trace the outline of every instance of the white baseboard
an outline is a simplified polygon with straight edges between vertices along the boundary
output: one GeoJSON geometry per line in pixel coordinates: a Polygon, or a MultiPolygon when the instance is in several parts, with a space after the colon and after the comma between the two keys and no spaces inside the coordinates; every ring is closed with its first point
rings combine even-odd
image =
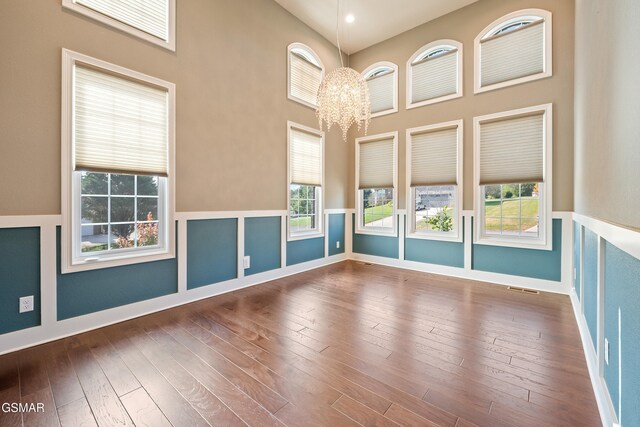
{"type": "Polygon", "coordinates": [[[585,355],[587,365],[591,381],[603,426],[608,427],[614,427],[619,426],[612,401],[605,382],[599,373],[598,361],[595,348],[593,344],[586,320],[581,311],[581,304],[574,289],[571,289],[570,296],[572,305],[577,324],[579,329],[585,355]]]}
{"type": "Polygon", "coordinates": [[[135,303],[104,310],[97,312],[5,334],[0,337],[0,355],[52,341],[113,324],[203,299],[263,283],[346,260],[347,256],[344,253],[328,257],[256,274],[196,288],[135,303]]]}

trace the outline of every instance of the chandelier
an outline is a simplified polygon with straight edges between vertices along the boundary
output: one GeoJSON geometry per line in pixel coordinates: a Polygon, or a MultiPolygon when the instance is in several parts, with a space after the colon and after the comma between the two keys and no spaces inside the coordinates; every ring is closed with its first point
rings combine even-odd
{"type": "Polygon", "coordinates": [[[346,141],[349,128],[356,122],[359,131],[364,124],[365,135],[371,118],[369,91],[365,79],[356,71],[348,67],[344,67],[339,38],[339,0],[338,1],[338,15],[336,28],[337,44],[341,67],[334,70],[324,77],[319,87],[317,99],[318,106],[316,112],[321,130],[325,121],[329,132],[333,124],[338,124],[342,131],[343,140],[346,141]]]}

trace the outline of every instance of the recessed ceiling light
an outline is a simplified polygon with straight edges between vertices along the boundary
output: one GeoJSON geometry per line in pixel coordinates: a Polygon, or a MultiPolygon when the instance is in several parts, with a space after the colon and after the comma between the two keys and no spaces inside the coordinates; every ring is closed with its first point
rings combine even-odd
{"type": "Polygon", "coordinates": [[[345,17],[345,21],[348,23],[353,23],[355,20],[355,18],[353,14],[349,14],[345,17]]]}

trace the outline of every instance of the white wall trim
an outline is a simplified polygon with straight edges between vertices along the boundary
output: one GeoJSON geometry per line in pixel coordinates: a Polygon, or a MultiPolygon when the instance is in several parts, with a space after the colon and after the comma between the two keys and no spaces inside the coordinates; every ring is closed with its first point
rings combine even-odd
{"type": "Polygon", "coordinates": [[[0,228],[22,228],[33,227],[56,226],[61,225],[62,221],[62,215],[25,215],[23,216],[0,216],[0,228]]]}
{"type": "Polygon", "coordinates": [[[636,258],[640,259],[640,231],[633,230],[616,225],[594,218],[573,212],[572,217],[573,220],[602,237],[608,242],[628,253],[636,258]]]}

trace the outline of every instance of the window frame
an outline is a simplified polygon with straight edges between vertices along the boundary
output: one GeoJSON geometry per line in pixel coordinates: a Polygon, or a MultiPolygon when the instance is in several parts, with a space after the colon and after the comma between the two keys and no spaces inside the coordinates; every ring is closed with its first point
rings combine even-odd
{"type": "Polygon", "coordinates": [[[393,77],[393,108],[374,113],[371,113],[371,118],[373,118],[398,112],[398,65],[392,62],[386,61],[380,61],[371,65],[364,70],[361,75],[367,82],[368,74],[370,74],[377,69],[385,67],[392,69],[393,77]]]}
{"type": "Polygon", "coordinates": [[[392,132],[383,133],[359,138],[355,138],[355,179],[356,205],[356,221],[355,234],[386,236],[389,237],[398,237],[397,203],[398,193],[398,132],[393,130],[392,132]],[[393,151],[394,155],[393,164],[393,187],[392,206],[393,210],[392,217],[392,227],[372,227],[366,228],[362,222],[363,213],[362,209],[363,199],[363,190],[359,190],[360,150],[360,144],[378,140],[388,139],[393,138],[393,151]]]}
{"type": "Polygon", "coordinates": [[[463,211],[462,207],[464,182],[463,183],[464,165],[463,149],[464,143],[464,122],[463,119],[406,129],[406,177],[405,181],[406,189],[406,209],[408,221],[406,238],[444,241],[455,242],[463,242],[463,233],[462,229],[463,221],[463,211]],[[412,156],[411,139],[413,134],[417,134],[429,131],[435,131],[453,127],[454,125],[457,129],[457,182],[455,194],[456,200],[455,226],[453,233],[436,232],[432,231],[422,232],[416,231],[412,221],[415,216],[415,188],[411,188],[412,156]]]}
{"type": "Polygon", "coordinates": [[[322,237],[325,235],[324,228],[324,204],[325,166],[325,135],[324,131],[316,129],[291,121],[287,121],[287,241],[294,241],[322,237]],[[308,232],[304,232],[292,233],[290,225],[291,181],[291,130],[296,129],[319,136],[321,138],[322,150],[322,182],[320,187],[316,189],[316,212],[317,230],[313,230],[308,232]]]}
{"type": "Polygon", "coordinates": [[[69,10],[90,18],[99,22],[148,42],[162,47],[175,52],[176,48],[176,0],[167,0],[168,6],[168,17],[167,40],[163,39],[122,21],[78,3],[77,0],[62,0],[62,7],[69,10]]]}
{"type": "Polygon", "coordinates": [[[473,130],[474,150],[474,227],[473,231],[475,244],[531,249],[552,250],[553,238],[552,240],[553,222],[552,212],[553,178],[553,106],[551,103],[475,117],[473,130]],[[483,122],[512,118],[543,112],[544,131],[543,154],[543,167],[544,181],[540,189],[543,194],[539,199],[539,228],[540,232],[538,238],[487,235],[484,231],[484,190],[480,183],[480,127],[483,122]]]}
{"type": "Polygon", "coordinates": [[[313,64],[319,66],[321,70],[321,82],[324,78],[325,74],[325,67],[322,61],[315,51],[308,46],[302,43],[295,42],[290,44],[287,48],[287,97],[288,99],[301,104],[312,109],[316,110],[318,106],[308,102],[295,96],[291,92],[291,60],[290,56],[292,53],[291,51],[295,49],[301,49],[305,51],[314,58],[317,62],[317,64],[313,64]]]}
{"type": "Polygon", "coordinates": [[[409,59],[406,64],[406,110],[447,101],[459,98],[463,96],[463,88],[464,84],[463,79],[463,44],[455,40],[449,39],[440,39],[427,44],[418,49],[409,59]],[[418,57],[444,47],[457,49],[457,88],[456,93],[414,103],[412,101],[412,64],[418,57]]]}
{"type": "Polygon", "coordinates": [[[474,40],[474,94],[482,93],[546,78],[553,76],[553,65],[552,60],[553,56],[552,21],[552,13],[546,10],[540,9],[524,9],[518,11],[512,12],[497,19],[487,26],[478,34],[474,40]],[[531,18],[544,19],[544,72],[493,84],[486,86],[482,86],[481,65],[481,41],[492,36],[497,31],[504,27],[512,24],[521,20],[526,20],[531,18]]]}
{"type": "Polygon", "coordinates": [[[63,274],[82,271],[120,266],[175,258],[175,84],[154,77],[66,49],[62,49],[61,136],[61,181],[62,197],[61,270],[63,274]],[[109,74],[113,74],[165,89],[167,93],[168,111],[168,178],[159,177],[158,210],[163,212],[162,224],[163,230],[158,234],[164,236],[164,242],[157,247],[118,251],[114,254],[103,254],[99,256],[83,256],[78,244],[82,231],[82,225],[80,215],[80,206],[81,192],[79,174],[73,170],[74,158],[74,113],[73,109],[74,87],[74,68],[76,64],[81,64],[109,74]],[[165,196],[161,207],[161,196],[165,196]]]}

